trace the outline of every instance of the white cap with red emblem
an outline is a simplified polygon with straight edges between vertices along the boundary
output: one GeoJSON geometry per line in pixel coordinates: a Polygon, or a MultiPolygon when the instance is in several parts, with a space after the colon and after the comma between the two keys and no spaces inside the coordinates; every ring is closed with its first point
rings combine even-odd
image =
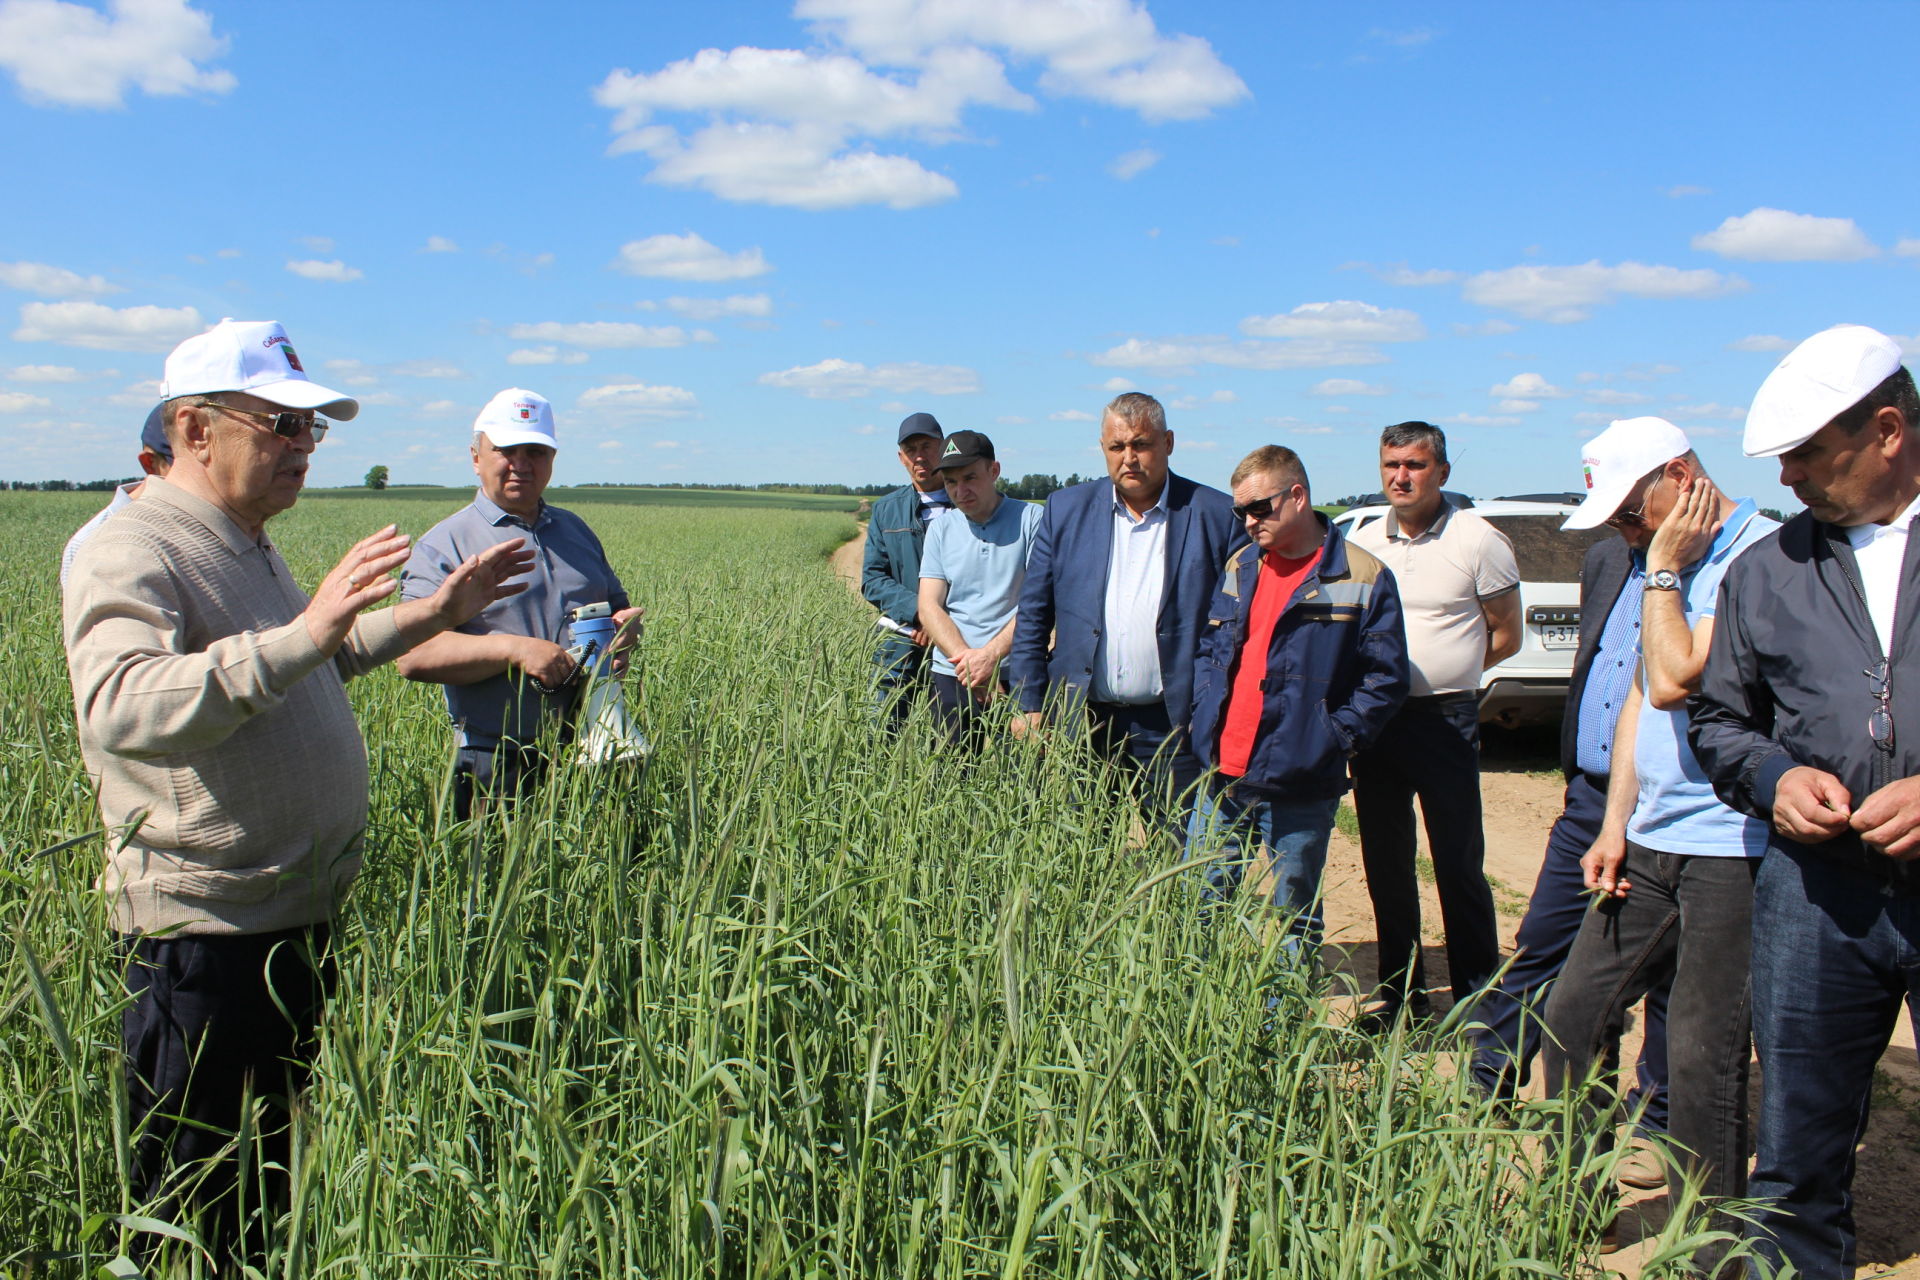
{"type": "Polygon", "coordinates": [[[503,449],[519,445],[540,445],[558,450],[551,404],[544,396],[521,388],[510,388],[497,393],[474,420],[473,433],[486,435],[494,447],[503,449]]]}

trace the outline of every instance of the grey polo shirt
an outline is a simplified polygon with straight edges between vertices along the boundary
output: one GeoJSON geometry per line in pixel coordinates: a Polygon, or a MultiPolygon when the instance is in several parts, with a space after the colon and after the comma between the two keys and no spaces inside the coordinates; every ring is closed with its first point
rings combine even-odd
{"type": "MultiPolygon", "coordinates": [[[[622,610],[630,605],[627,593],[608,562],[601,543],[578,515],[545,503],[531,525],[502,509],[478,492],[472,504],[434,526],[415,543],[403,573],[401,599],[428,598],[463,560],[489,547],[519,536],[536,552],[533,566],[523,579],[528,590],[495,602],[457,631],[473,635],[507,634],[538,636],[564,646],[567,642],[566,614],[576,607],[605,601],[622,610]]],[[[578,686],[547,696],[515,669],[505,673],[472,684],[443,686],[449,711],[464,746],[494,748],[504,740],[530,743],[537,738],[545,719],[567,713],[578,686]]]]}

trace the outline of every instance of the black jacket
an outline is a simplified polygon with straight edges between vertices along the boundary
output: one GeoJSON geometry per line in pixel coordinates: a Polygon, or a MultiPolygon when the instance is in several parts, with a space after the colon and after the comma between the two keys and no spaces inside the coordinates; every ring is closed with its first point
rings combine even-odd
{"type": "MultiPolygon", "coordinates": [[[[1770,823],[1778,780],[1791,767],[1808,765],[1833,773],[1849,791],[1856,806],[1886,782],[1920,773],[1920,630],[1910,625],[1920,592],[1920,539],[1909,539],[1900,577],[1901,604],[1891,657],[1893,750],[1880,750],[1869,737],[1868,721],[1877,704],[1867,671],[1881,660],[1880,644],[1858,584],[1859,570],[1844,530],[1817,522],[1805,511],[1734,560],[1721,586],[1714,635],[1700,693],[1689,701],[1689,738],[1695,754],[1725,804],[1770,823]]],[[[1887,883],[1920,889],[1920,866],[1872,854],[1851,831],[1817,846],[1824,852],[1887,883]]]]}
{"type": "Polygon", "coordinates": [[[1623,539],[1609,536],[1588,549],[1581,571],[1580,614],[1580,635],[1561,724],[1560,755],[1563,774],[1570,782],[1577,769],[1578,724],[1580,705],[1591,668],[1610,613],[1619,596],[1630,569],[1631,551],[1623,539]]]}

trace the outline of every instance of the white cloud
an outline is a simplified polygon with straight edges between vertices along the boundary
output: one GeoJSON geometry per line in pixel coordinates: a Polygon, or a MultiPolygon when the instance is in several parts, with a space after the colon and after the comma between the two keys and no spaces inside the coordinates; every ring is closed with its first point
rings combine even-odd
{"type": "Polygon", "coordinates": [[[51,407],[51,401],[45,397],[21,392],[0,390],[0,413],[19,413],[51,407]]]}
{"type": "Polygon", "coordinates": [[[1442,420],[1451,424],[1482,426],[1507,426],[1518,425],[1521,420],[1517,417],[1509,416],[1485,416],[1460,413],[1442,420]]]}
{"type": "Polygon", "coordinates": [[[1910,335],[1888,334],[1901,348],[1904,358],[1910,362],[1916,359],[1920,359],[1920,334],[1910,335]]]}
{"type": "Polygon", "coordinates": [[[1373,274],[1384,283],[1405,287],[1429,287],[1453,283],[1463,278],[1459,272],[1441,269],[1414,270],[1403,263],[1373,269],[1373,274]]]}
{"type": "Polygon", "coordinates": [[[1598,405],[1622,406],[1646,403],[1651,398],[1642,393],[1602,387],[1586,390],[1582,396],[1587,402],[1598,405]]]}
{"type": "Polygon", "coordinates": [[[425,244],[418,252],[425,253],[454,253],[459,251],[459,246],[449,238],[437,235],[430,235],[425,244]]]}
{"type": "Polygon", "coordinates": [[[681,347],[689,341],[689,335],[678,326],[650,326],[621,322],[596,322],[564,323],[548,321],[537,323],[512,325],[506,332],[511,339],[539,343],[553,343],[596,350],[681,347]]]}
{"type": "Polygon", "coordinates": [[[653,418],[673,418],[689,416],[697,407],[697,399],[692,391],[676,386],[630,382],[598,386],[583,392],[578,402],[581,409],[599,410],[618,416],[653,418]]]}
{"type": "Polygon", "coordinates": [[[1114,376],[1100,384],[1100,389],[1117,394],[1124,393],[1136,389],[1136,385],[1132,380],[1119,376],[1114,376]]]}
{"type": "Polygon", "coordinates": [[[1052,412],[1048,416],[1048,420],[1066,422],[1091,422],[1100,420],[1095,415],[1087,411],[1078,409],[1070,409],[1052,412]]]}
{"type": "Polygon", "coordinates": [[[1589,411],[1584,411],[1573,414],[1573,421],[1580,425],[1606,425],[1615,420],[1615,415],[1609,412],[1589,411]]]}
{"type": "Polygon", "coordinates": [[[1626,261],[1612,267],[1595,260],[1583,264],[1563,266],[1520,266],[1478,273],[1464,281],[1461,295],[1470,302],[1554,323],[1569,323],[1585,319],[1593,306],[1611,302],[1622,296],[1651,299],[1694,299],[1718,297],[1747,288],[1745,280],[1706,269],[1684,269],[1626,261]]]}
{"type": "Polygon", "coordinates": [[[850,429],[851,433],[860,436],[871,436],[878,433],[878,428],[873,424],[864,424],[850,429]]]}
{"type": "Polygon", "coordinates": [[[1121,154],[1108,164],[1107,170],[1110,175],[1122,181],[1129,181],[1155,166],[1162,158],[1160,153],[1149,148],[1139,148],[1121,154]]]}
{"type": "Polygon", "coordinates": [[[462,407],[458,402],[448,399],[438,399],[426,403],[421,406],[420,412],[436,416],[456,411],[462,407]]]}
{"type": "Polygon", "coordinates": [[[771,316],[773,308],[770,296],[764,293],[748,295],[732,295],[722,298],[699,298],[676,296],[666,298],[663,303],[667,309],[696,321],[709,321],[721,318],[765,318],[771,316]]]}
{"type": "Polygon", "coordinates": [[[1549,384],[1542,375],[1532,372],[1527,372],[1516,375],[1508,381],[1491,387],[1488,394],[1497,397],[1514,397],[1527,399],[1563,398],[1572,393],[1549,384]]]}
{"type": "Polygon", "coordinates": [[[398,362],[389,367],[389,372],[397,376],[426,379],[456,379],[468,377],[467,373],[459,367],[446,362],[428,359],[398,362]]]}
{"type": "Polygon", "coordinates": [[[1778,335],[1753,334],[1727,344],[1727,350],[1767,353],[1788,351],[1794,345],[1791,341],[1778,335]]]}
{"type": "Polygon", "coordinates": [[[683,235],[661,234],[623,244],[613,267],[627,274],[687,281],[712,282],[752,278],[772,271],[760,248],[756,247],[729,254],[694,232],[683,235]]]}
{"type": "Polygon", "coordinates": [[[1456,322],[1450,326],[1452,333],[1465,337],[1488,336],[1501,336],[1518,331],[1518,326],[1497,318],[1491,318],[1484,321],[1472,324],[1456,322]]]}
{"type": "Polygon", "coordinates": [[[1089,357],[1092,363],[1106,367],[1152,369],[1166,374],[1205,365],[1247,369],[1295,369],[1383,363],[1388,358],[1374,347],[1328,339],[1299,339],[1288,341],[1241,341],[1212,337],[1163,340],[1132,339],[1089,357]]]}
{"type": "Polygon", "coordinates": [[[222,259],[235,259],[242,256],[242,251],[236,248],[224,248],[216,251],[214,257],[222,259]]]}
{"type": "Polygon", "coordinates": [[[877,204],[905,210],[951,199],[959,192],[955,182],[908,155],[875,149],[879,139],[909,138],[936,146],[965,136],[966,114],[975,107],[1031,111],[1036,100],[1008,82],[1002,56],[1043,64],[1038,87],[1045,94],[1087,98],[1136,111],[1148,120],[1197,118],[1247,96],[1246,87],[1202,39],[1161,35],[1138,0],[931,0],[802,0],[796,15],[814,22],[824,45],[814,49],[708,48],[649,73],[615,69],[594,90],[595,101],[614,112],[612,154],[643,153],[654,161],[650,181],[699,188],[727,200],[820,210],[877,204]],[[685,124],[664,122],[662,117],[692,117],[685,124]]]}
{"type": "Polygon", "coordinates": [[[143,306],[115,309],[100,303],[69,301],[50,303],[27,303],[20,309],[20,325],[12,335],[15,341],[45,341],[89,349],[152,352],[164,352],[206,327],[195,307],[173,308],[143,306]]]}
{"type": "Polygon", "coordinates": [[[297,238],[298,242],[310,251],[317,254],[331,253],[335,246],[335,242],[331,237],[323,236],[303,236],[297,238]]]}
{"type": "Polygon", "coordinates": [[[1308,394],[1319,396],[1382,396],[1390,393],[1387,387],[1353,379],[1334,378],[1321,381],[1308,389],[1308,394]]]}
{"type": "Polygon", "coordinates": [[[290,260],[285,263],[285,270],[309,280],[336,282],[349,282],[363,278],[364,273],[360,269],[348,266],[339,260],[290,260]]]}
{"type": "Polygon", "coordinates": [[[92,376],[70,366],[44,364],[16,366],[4,371],[8,380],[31,383],[70,383],[77,382],[92,376]]]}
{"type": "Polygon", "coordinates": [[[871,366],[838,358],[829,358],[815,364],[762,374],[757,380],[761,384],[799,391],[811,398],[850,398],[885,392],[898,394],[915,393],[944,395],[977,393],[979,376],[972,369],[961,366],[923,364],[916,362],[890,363],[871,366]]]}
{"type": "Polygon", "coordinates": [[[160,396],[162,387],[158,379],[138,381],[107,397],[108,402],[116,406],[138,408],[143,410],[150,409],[160,396]]]}
{"type": "Polygon", "coordinates": [[[1539,401],[1513,398],[1498,400],[1494,407],[1503,413],[1521,413],[1538,411],[1542,405],[1539,401]]]}
{"type": "Polygon", "coordinates": [[[94,298],[121,291],[119,287],[112,284],[99,275],[83,276],[66,269],[46,264],[23,261],[0,263],[0,284],[13,289],[55,299],[94,298]]]}
{"type": "Polygon", "coordinates": [[[229,92],[237,82],[230,72],[202,67],[225,52],[229,41],[213,34],[211,17],[180,0],[107,0],[106,11],[63,0],[0,0],[0,67],[12,74],[24,99],[32,104],[104,109],[121,107],[130,89],[157,96],[229,92]]]}
{"type": "Polygon", "coordinates": [[[1426,337],[1426,331],[1417,314],[1407,310],[1385,309],[1361,302],[1342,301],[1303,303],[1284,315],[1248,316],[1240,322],[1240,330],[1250,337],[1324,339],[1357,342],[1397,342],[1416,341],[1426,337]]]}
{"type": "Polygon", "coordinates": [[[671,440],[658,440],[651,443],[651,447],[655,449],[676,449],[681,447],[680,442],[671,440]]]}
{"type": "Polygon", "coordinates": [[[1734,406],[1724,405],[1714,402],[1686,405],[1676,405],[1669,411],[1668,416],[1677,419],[1709,419],[1744,422],[1748,412],[1747,406],[1734,406]]]}
{"type": "Polygon", "coordinates": [[[1744,215],[1727,217],[1715,230],[1692,237],[1691,247],[1724,257],[1752,261],[1851,261],[1876,256],[1878,249],[1850,218],[1820,217],[1761,206],[1744,215]]]}
{"type": "Polygon", "coordinates": [[[579,351],[562,352],[553,345],[534,348],[523,348],[512,351],[506,356],[506,362],[511,365],[531,365],[576,364],[586,362],[589,358],[588,353],[579,351]]]}

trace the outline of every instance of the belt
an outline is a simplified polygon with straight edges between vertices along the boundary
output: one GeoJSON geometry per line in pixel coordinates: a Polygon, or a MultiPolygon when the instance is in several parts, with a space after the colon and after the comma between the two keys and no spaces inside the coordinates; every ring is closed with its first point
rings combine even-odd
{"type": "Polygon", "coordinates": [[[1413,707],[1436,707],[1470,701],[1477,702],[1479,694],[1475,691],[1457,691],[1453,692],[1424,695],[1410,695],[1405,700],[1405,705],[1413,707]]]}

